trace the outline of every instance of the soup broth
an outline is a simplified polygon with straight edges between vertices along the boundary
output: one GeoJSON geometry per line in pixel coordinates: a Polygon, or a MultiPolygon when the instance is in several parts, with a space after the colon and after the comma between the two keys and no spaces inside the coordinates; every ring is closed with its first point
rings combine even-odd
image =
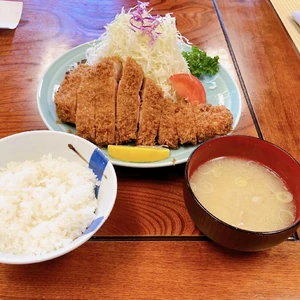
{"type": "Polygon", "coordinates": [[[192,176],[190,180],[190,185],[195,195],[204,207],[214,215],[227,223],[240,228],[255,231],[271,231],[281,229],[287,226],[293,222],[295,218],[295,206],[293,200],[293,196],[280,178],[267,168],[255,162],[232,157],[223,157],[209,161],[197,169],[192,176]]]}

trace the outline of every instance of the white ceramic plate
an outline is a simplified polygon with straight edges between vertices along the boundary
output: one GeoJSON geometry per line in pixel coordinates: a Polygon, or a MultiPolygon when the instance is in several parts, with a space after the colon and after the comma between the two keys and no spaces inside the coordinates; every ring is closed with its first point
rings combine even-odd
{"type": "MultiPolygon", "coordinates": [[[[58,118],[56,112],[54,101],[54,95],[64,78],[66,71],[70,69],[72,64],[80,61],[86,58],[86,50],[91,47],[93,42],[80,45],[72,49],[53,62],[43,75],[38,88],[37,97],[37,103],[39,112],[46,126],[51,130],[66,132],[76,133],[76,127],[69,124],[61,123],[57,122],[58,118]]],[[[241,113],[241,97],[237,86],[234,80],[224,68],[220,64],[220,69],[217,75],[211,77],[207,77],[201,80],[205,88],[207,96],[207,102],[214,105],[223,104],[231,111],[234,119],[233,130],[238,123],[241,113]],[[212,90],[213,83],[217,86],[212,90]]],[[[169,158],[162,161],[147,163],[133,163],[116,160],[111,158],[110,160],[114,165],[130,167],[151,168],[169,166],[186,162],[189,156],[197,146],[188,145],[190,146],[180,146],[179,149],[172,150],[169,158]]],[[[187,51],[192,47],[185,45],[187,51]]],[[[102,151],[108,155],[105,147],[102,151]]]]}

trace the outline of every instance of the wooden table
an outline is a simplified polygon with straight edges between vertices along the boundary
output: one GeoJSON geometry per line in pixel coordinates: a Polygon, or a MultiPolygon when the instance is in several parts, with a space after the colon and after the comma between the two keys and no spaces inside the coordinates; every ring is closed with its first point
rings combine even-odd
{"type": "MultiPolygon", "coordinates": [[[[185,208],[182,193],[184,165],[159,169],[136,169],[116,167],[119,187],[116,204],[109,219],[91,240],[70,254],[45,263],[19,266],[13,265],[0,265],[0,299],[207,299],[300,299],[300,291],[298,262],[300,251],[300,245],[297,234],[289,240],[269,250],[257,253],[240,253],[224,249],[211,242],[196,229],[185,208]]],[[[242,116],[234,133],[261,137],[282,147],[300,161],[299,144],[300,140],[299,95],[300,70],[298,53],[268,0],[180,0],[168,1],[152,0],[150,4],[154,13],[164,14],[171,11],[176,18],[179,31],[191,41],[212,55],[219,55],[220,61],[237,81],[242,97],[242,116]]],[[[136,1],[122,0],[63,0],[25,0],[22,18],[18,27],[14,30],[0,29],[0,138],[23,131],[46,129],[37,109],[36,94],[38,83],[49,64],[73,47],[99,37],[107,23],[112,21],[123,5],[127,9],[135,5],[136,1]]]]}

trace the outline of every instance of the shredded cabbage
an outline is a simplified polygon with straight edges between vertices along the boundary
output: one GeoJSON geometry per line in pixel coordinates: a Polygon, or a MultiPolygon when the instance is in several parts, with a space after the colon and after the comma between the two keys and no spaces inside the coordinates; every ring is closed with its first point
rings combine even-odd
{"type": "Polygon", "coordinates": [[[169,14],[152,17],[146,9],[147,3],[138,2],[138,5],[127,12],[122,8],[121,13],[116,16],[113,22],[104,27],[106,30],[95,43],[86,53],[87,63],[92,65],[97,63],[102,57],[111,56],[119,56],[124,61],[129,55],[141,65],[146,76],[155,81],[162,89],[166,98],[170,98],[176,101],[176,93],[172,88],[168,80],[172,74],[183,73],[190,73],[187,63],[182,55],[183,45],[189,42],[178,31],[176,27],[176,19],[169,14]]]}

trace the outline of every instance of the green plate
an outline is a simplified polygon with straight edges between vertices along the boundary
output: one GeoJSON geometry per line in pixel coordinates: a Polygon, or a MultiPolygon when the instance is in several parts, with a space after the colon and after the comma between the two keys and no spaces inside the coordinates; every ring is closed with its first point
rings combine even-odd
{"type": "MultiPolygon", "coordinates": [[[[58,118],[56,112],[54,101],[54,93],[56,92],[65,76],[65,72],[70,69],[72,64],[80,61],[86,58],[86,51],[95,42],[90,42],[78,46],[72,49],[53,62],[45,72],[39,84],[37,94],[37,103],[39,112],[45,124],[50,130],[76,133],[76,127],[71,125],[57,122],[58,118]]],[[[220,64],[220,69],[217,75],[210,77],[206,77],[201,80],[206,91],[207,98],[207,102],[216,105],[223,104],[231,111],[234,119],[233,130],[238,123],[241,113],[241,97],[237,86],[234,80],[224,68],[220,64]]],[[[147,163],[133,163],[117,160],[110,158],[110,160],[114,165],[130,167],[147,168],[170,166],[177,164],[185,163],[190,155],[197,146],[181,146],[176,150],[172,150],[169,158],[162,161],[147,163]]],[[[102,151],[108,156],[106,148],[103,148],[102,151]]],[[[192,47],[184,45],[186,51],[192,47]]]]}

